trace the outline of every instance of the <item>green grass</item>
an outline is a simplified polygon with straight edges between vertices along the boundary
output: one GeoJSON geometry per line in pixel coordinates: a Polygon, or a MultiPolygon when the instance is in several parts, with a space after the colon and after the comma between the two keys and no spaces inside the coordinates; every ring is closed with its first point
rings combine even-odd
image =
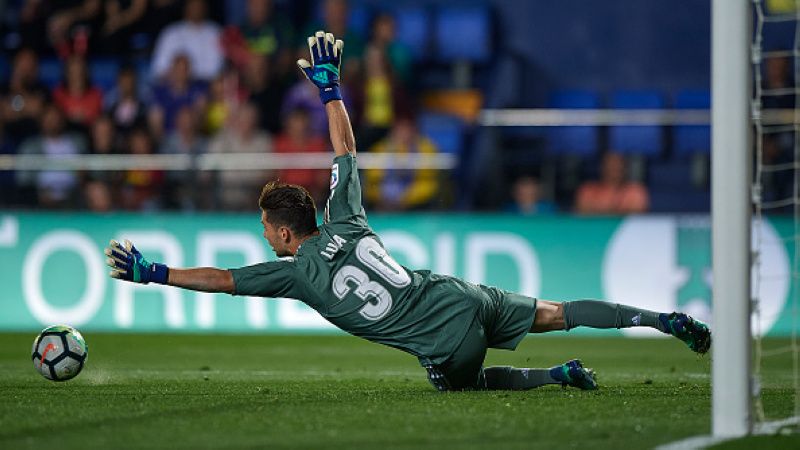
{"type": "MultiPolygon", "coordinates": [[[[85,333],[91,352],[87,368],[74,380],[64,383],[48,382],[34,371],[28,355],[34,334],[0,334],[0,449],[82,448],[345,448],[349,449],[442,448],[610,448],[649,448],[685,437],[707,433],[710,427],[710,357],[698,358],[676,340],[567,337],[528,337],[516,352],[491,351],[487,363],[546,368],[578,355],[599,373],[600,390],[592,392],[550,386],[527,392],[479,392],[439,393],[431,388],[416,360],[400,352],[347,336],[117,335],[85,333]]],[[[773,417],[789,416],[792,409],[790,358],[781,358],[765,363],[764,400],[773,417]]],[[[779,438],[791,447],[800,444],[796,437],[779,438]]],[[[766,346],[781,345],[781,341],[769,341],[766,346]]]]}

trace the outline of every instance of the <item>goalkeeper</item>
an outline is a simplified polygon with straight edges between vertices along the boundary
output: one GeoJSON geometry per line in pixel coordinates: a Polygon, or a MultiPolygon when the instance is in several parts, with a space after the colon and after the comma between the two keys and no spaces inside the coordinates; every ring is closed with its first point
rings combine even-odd
{"type": "Polygon", "coordinates": [[[437,390],[523,390],[549,384],[562,384],[584,389],[597,389],[593,372],[576,359],[545,369],[482,366],[487,348],[514,349],[527,334],[570,329],[580,326],[598,328],[651,327],[681,339],[696,353],[708,352],[712,337],[708,326],[682,313],[660,313],[618,304],[589,300],[557,302],[531,298],[496,288],[472,284],[457,278],[434,274],[427,270],[411,270],[397,263],[384,248],[380,239],[369,226],[362,204],[353,131],[338,87],[343,42],[321,31],[308,39],[312,62],[301,59],[297,63],[310,82],[317,86],[328,116],[330,136],[335,154],[323,225],[317,225],[315,203],[303,187],[274,181],[265,185],[258,200],[264,237],[280,259],[231,270],[212,268],[172,268],[145,260],[130,242],[123,244],[112,241],[106,251],[112,277],[139,283],[159,283],[199,291],[274,298],[287,297],[303,301],[336,326],[351,334],[413,354],[428,371],[428,378],[437,390]]]}

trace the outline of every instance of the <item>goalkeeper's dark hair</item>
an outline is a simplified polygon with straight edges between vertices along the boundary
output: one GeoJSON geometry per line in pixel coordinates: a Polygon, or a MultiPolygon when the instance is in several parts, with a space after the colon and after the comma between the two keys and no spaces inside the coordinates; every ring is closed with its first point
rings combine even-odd
{"type": "Polygon", "coordinates": [[[259,207],[266,212],[268,222],[274,226],[286,226],[299,237],[304,237],[311,234],[317,230],[315,202],[307,190],[302,186],[290,184],[279,181],[271,181],[263,187],[258,203],[259,207]]]}

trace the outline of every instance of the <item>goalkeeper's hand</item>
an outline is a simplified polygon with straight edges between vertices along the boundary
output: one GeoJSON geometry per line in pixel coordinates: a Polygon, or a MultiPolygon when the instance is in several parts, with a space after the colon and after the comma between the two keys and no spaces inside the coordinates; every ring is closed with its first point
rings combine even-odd
{"type": "Polygon", "coordinates": [[[111,269],[110,276],[114,278],[145,284],[152,282],[162,284],[167,284],[168,276],[168,267],[164,264],[148,262],[129,240],[125,240],[124,246],[115,240],[111,240],[108,247],[105,249],[105,253],[108,257],[107,264],[111,269]]]}
{"type": "Polygon", "coordinates": [[[304,74],[320,91],[320,98],[324,104],[334,100],[342,100],[341,94],[339,90],[341,59],[344,42],[340,40],[335,40],[333,34],[319,31],[313,36],[307,38],[311,57],[311,63],[304,59],[298,59],[297,64],[304,74]]]}

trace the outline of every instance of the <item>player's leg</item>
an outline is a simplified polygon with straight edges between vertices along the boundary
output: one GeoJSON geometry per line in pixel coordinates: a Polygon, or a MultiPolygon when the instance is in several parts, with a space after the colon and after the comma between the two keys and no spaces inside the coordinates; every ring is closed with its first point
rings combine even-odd
{"type": "MultiPolygon", "coordinates": [[[[540,314],[537,310],[541,305],[536,299],[513,293],[489,289],[490,301],[485,304],[479,315],[480,322],[486,332],[488,347],[513,350],[527,334],[535,318],[549,317],[551,327],[557,326],[558,321],[557,312],[552,310],[548,304],[544,306],[545,310],[540,314]]],[[[594,372],[590,369],[584,368],[579,360],[572,360],[552,368],[518,368],[507,366],[486,367],[482,372],[482,388],[489,390],[527,390],[550,384],[568,385],[584,389],[597,389],[594,379],[594,372]]]]}
{"type": "Polygon", "coordinates": [[[695,352],[706,353],[711,345],[711,333],[706,324],[681,313],[660,313],[621,304],[594,300],[582,300],[559,303],[545,300],[538,300],[533,325],[530,331],[536,333],[558,330],[568,330],[580,326],[603,329],[607,328],[650,327],[674,336],[682,340],[695,352]]]}
{"type": "Polygon", "coordinates": [[[594,370],[583,367],[581,361],[576,359],[548,369],[526,368],[517,368],[509,366],[494,366],[483,369],[483,375],[485,390],[528,390],[550,384],[560,384],[564,386],[571,386],[586,390],[593,390],[598,388],[594,378],[594,370]]]}
{"type": "Polygon", "coordinates": [[[430,383],[439,391],[450,391],[477,390],[483,388],[482,373],[482,367],[487,349],[487,342],[484,328],[476,317],[469,328],[466,335],[459,346],[445,362],[435,365],[425,365],[430,383]]]}

